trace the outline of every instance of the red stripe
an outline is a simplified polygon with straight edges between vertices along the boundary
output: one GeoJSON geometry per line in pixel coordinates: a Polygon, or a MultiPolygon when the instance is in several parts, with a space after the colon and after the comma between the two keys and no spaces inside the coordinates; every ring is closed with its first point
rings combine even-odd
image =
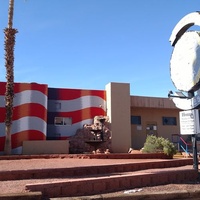
{"type": "Polygon", "coordinates": [[[106,98],[106,92],[103,90],[88,90],[72,89],[65,89],[49,88],[48,91],[48,99],[53,100],[71,100],[79,98],[85,96],[97,96],[105,100],[106,98]]]}
{"type": "MultiPolygon", "coordinates": [[[[23,131],[18,133],[12,134],[11,139],[12,143],[11,141],[12,149],[19,147],[23,145],[23,141],[36,140],[46,140],[46,136],[41,132],[36,130],[26,130],[28,131],[23,131]]],[[[0,151],[3,151],[4,150],[5,138],[6,137],[0,137],[0,151]]]]}
{"type": "MultiPolygon", "coordinates": [[[[38,117],[44,120],[45,122],[47,119],[47,112],[46,108],[39,104],[33,103],[28,103],[30,104],[25,104],[18,106],[14,107],[13,112],[13,119],[11,120],[17,120],[23,117],[29,116],[33,116],[38,117]]],[[[0,121],[1,123],[5,121],[5,108],[0,108],[0,113],[1,113],[0,117],[0,121]]]]}
{"type": "Polygon", "coordinates": [[[106,116],[106,112],[101,108],[93,107],[90,108],[86,108],[84,109],[71,112],[58,112],[60,113],[54,112],[49,112],[48,115],[48,124],[54,124],[54,118],[57,117],[72,117],[72,122],[73,124],[79,122],[80,122],[87,119],[91,119],[98,115],[106,116]]]}
{"type": "Polygon", "coordinates": [[[4,149],[5,141],[5,137],[0,137],[0,151],[3,151],[4,149]]]}
{"type": "MultiPolygon", "coordinates": [[[[34,90],[39,91],[46,95],[47,95],[48,90],[48,86],[44,84],[30,83],[14,83],[14,93],[19,93],[26,90],[34,90]]],[[[6,87],[6,83],[4,82],[0,82],[0,95],[5,95],[6,87]]]]}
{"type": "Polygon", "coordinates": [[[5,95],[6,87],[6,82],[0,82],[0,95],[5,95]]]}
{"type": "Polygon", "coordinates": [[[0,123],[3,123],[5,120],[5,108],[0,107],[0,123]]]}

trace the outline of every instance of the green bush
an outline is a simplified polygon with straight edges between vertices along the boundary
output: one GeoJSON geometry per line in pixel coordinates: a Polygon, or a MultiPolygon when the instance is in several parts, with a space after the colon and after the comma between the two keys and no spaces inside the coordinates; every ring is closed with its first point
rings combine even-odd
{"type": "Polygon", "coordinates": [[[172,155],[176,154],[176,149],[173,143],[168,140],[170,139],[166,139],[162,137],[158,137],[151,135],[152,136],[147,136],[146,141],[142,150],[142,152],[149,153],[153,153],[162,152],[169,156],[174,156],[172,155]]]}

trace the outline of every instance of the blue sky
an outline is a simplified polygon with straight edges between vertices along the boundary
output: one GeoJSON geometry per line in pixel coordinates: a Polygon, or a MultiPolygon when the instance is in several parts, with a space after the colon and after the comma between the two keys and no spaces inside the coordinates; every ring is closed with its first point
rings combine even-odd
{"type": "MultiPolygon", "coordinates": [[[[169,38],[174,27],[182,17],[192,12],[200,10],[200,2],[197,0],[47,0],[15,0],[14,20],[13,27],[20,31],[16,34],[15,57],[15,82],[35,82],[43,84],[47,84],[51,87],[69,88],[90,89],[96,89],[100,90],[105,89],[105,85],[111,82],[115,82],[130,83],[131,95],[141,96],[166,97],[169,90],[176,90],[170,78],[170,59],[173,49],[170,44],[169,38]]],[[[8,7],[9,0],[0,0],[0,81],[6,81],[5,77],[4,56],[4,36],[3,29],[7,27],[8,7]]],[[[191,27],[196,30],[200,27],[191,27]]]]}

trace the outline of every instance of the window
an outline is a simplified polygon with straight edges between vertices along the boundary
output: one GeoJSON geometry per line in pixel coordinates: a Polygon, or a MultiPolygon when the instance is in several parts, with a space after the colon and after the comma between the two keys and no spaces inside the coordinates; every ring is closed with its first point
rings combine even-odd
{"type": "Polygon", "coordinates": [[[176,117],[162,117],[163,126],[164,125],[177,125],[176,117]]]}
{"type": "Polygon", "coordinates": [[[141,116],[131,116],[131,124],[141,125],[141,116]]]}
{"type": "Polygon", "coordinates": [[[55,125],[68,125],[68,126],[72,125],[72,118],[70,117],[65,117],[67,118],[61,117],[55,117],[54,122],[55,125]]]}

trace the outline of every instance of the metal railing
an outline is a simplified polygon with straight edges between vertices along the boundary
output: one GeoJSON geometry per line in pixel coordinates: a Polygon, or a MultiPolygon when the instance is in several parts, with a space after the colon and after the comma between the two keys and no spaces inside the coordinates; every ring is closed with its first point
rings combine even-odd
{"type": "Polygon", "coordinates": [[[183,151],[188,154],[189,154],[192,147],[192,143],[190,141],[190,143],[185,141],[183,137],[179,134],[172,134],[172,142],[177,145],[178,151],[183,151]]]}

